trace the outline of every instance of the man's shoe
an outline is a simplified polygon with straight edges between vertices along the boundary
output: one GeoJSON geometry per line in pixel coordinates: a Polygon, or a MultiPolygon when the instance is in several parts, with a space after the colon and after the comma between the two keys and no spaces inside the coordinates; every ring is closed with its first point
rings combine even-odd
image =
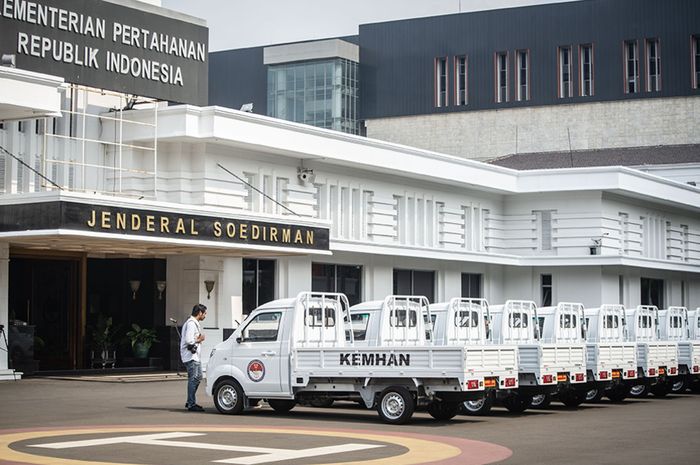
{"type": "Polygon", "coordinates": [[[196,404],[186,409],[189,411],[194,412],[203,412],[206,410],[201,406],[196,404]]]}

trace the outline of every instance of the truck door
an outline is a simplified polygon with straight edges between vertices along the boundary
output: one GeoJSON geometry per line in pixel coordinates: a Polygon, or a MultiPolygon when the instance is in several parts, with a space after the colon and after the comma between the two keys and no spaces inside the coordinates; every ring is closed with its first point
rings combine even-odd
{"type": "Polygon", "coordinates": [[[247,323],[241,332],[232,354],[234,365],[243,372],[242,386],[247,395],[256,395],[262,393],[268,393],[273,394],[282,392],[282,379],[286,374],[282,372],[282,358],[287,356],[282,353],[282,320],[284,316],[284,312],[271,310],[271,311],[258,313],[247,323]]]}

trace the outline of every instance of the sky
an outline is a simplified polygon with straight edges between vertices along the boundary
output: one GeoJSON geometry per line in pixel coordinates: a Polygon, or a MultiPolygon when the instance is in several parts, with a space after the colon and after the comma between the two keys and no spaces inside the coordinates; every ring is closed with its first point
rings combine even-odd
{"type": "Polygon", "coordinates": [[[518,6],[560,2],[568,0],[162,0],[163,7],[205,19],[208,23],[210,34],[209,50],[214,51],[357,34],[359,24],[410,18],[441,15],[518,6]]]}

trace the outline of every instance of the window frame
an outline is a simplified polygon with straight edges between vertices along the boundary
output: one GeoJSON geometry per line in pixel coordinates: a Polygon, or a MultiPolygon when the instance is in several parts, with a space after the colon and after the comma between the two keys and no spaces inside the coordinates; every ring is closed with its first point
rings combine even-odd
{"type": "Polygon", "coordinates": [[[640,85],[639,42],[636,40],[627,40],[623,41],[623,60],[624,94],[635,94],[640,92],[640,85]],[[634,69],[634,76],[630,76],[629,71],[630,61],[632,61],[634,69]],[[634,52],[634,57],[630,58],[630,47],[631,45],[634,52]],[[634,89],[630,91],[630,84],[634,84],[634,89]],[[634,78],[631,81],[630,78],[634,78]]]}
{"type": "Polygon", "coordinates": [[[468,106],[468,58],[466,54],[464,55],[459,55],[454,57],[454,106],[468,106]],[[461,69],[462,61],[463,59],[464,69],[461,69]],[[459,88],[461,83],[464,88],[459,88]],[[463,76],[463,83],[461,82],[463,76]]]}
{"type": "Polygon", "coordinates": [[[690,42],[691,76],[691,87],[694,89],[698,89],[700,85],[700,34],[695,34],[690,36],[691,44],[690,42]]]}
{"type": "Polygon", "coordinates": [[[579,96],[584,97],[591,97],[595,95],[594,78],[594,43],[587,43],[578,45],[579,55],[579,96]],[[586,66],[584,60],[585,59],[585,50],[590,50],[589,57],[589,62],[586,66]],[[589,86],[586,85],[585,72],[588,67],[589,86]],[[586,93],[587,88],[588,86],[588,93],[586,93]]]}
{"type": "Polygon", "coordinates": [[[520,49],[515,52],[516,83],[516,101],[530,101],[530,49],[520,49]],[[523,85],[522,81],[523,75],[525,79],[525,83],[523,85]],[[523,86],[525,87],[524,91],[525,95],[522,96],[523,86]],[[523,62],[523,56],[525,68],[522,68],[523,62]]]}
{"type": "Polygon", "coordinates": [[[569,45],[557,47],[557,78],[558,88],[557,92],[559,98],[569,98],[573,97],[573,83],[572,74],[573,70],[572,61],[572,46],[569,45]],[[568,52],[568,92],[564,92],[564,75],[563,54],[564,50],[568,52]]]}
{"type": "Polygon", "coordinates": [[[545,307],[547,306],[551,306],[553,301],[553,275],[550,273],[540,273],[540,298],[541,306],[545,307]],[[545,277],[549,277],[549,284],[545,284],[545,277]],[[546,295],[546,290],[548,290],[550,294],[546,295]]]}
{"type": "Polygon", "coordinates": [[[645,58],[646,70],[645,74],[646,86],[646,92],[660,92],[662,89],[662,84],[660,46],[661,46],[659,37],[649,38],[645,39],[645,58]],[[656,56],[654,65],[656,70],[655,79],[656,86],[652,89],[652,80],[651,69],[652,59],[650,53],[652,43],[655,48],[656,56]]]}
{"type": "Polygon", "coordinates": [[[448,62],[448,56],[443,56],[434,58],[434,106],[437,108],[447,107],[449,104],[449,94],[448,90],[449,86],[449,73],[447,72],[448,62]],[[444,88],[441,87],[441,78],[444,77],[444,88]],[[444,96],[444,103],[440,98],[444,96]]]}
{"type": "Polygon", "coordinates": [[[240,333],[240,342],[252,343],[263,342],[275,342],[279,341],[280,331],[280,323],[283,317],[283,312],[271,310],[272,311],[264,311],[257,314],[248,322],[246,324],[240,333]],[[252,339],[244,337],[245,333],[248,329],[256,320],[262,316],[267,315],[273,315],[275,314],[279,315],[277,322],[276,334],[274,339],[269,337],[252,339]]]}
{"type": "Polygon", "coordinates": [[[510,100],[509,78],[510,80],[509,65],[510,59],[508,51],[494,52],[494,87],[495,93],[494,95],[496,103],[508,103],[510,100]],[[501,85],[501,72],[505,73],[504,85],[501,85]],[[501,99],[501,89],[504,89],[505,94],[503,99],[501,99]],[[504,65],[504,69],[501,68],[502,60],[504,65]]]}

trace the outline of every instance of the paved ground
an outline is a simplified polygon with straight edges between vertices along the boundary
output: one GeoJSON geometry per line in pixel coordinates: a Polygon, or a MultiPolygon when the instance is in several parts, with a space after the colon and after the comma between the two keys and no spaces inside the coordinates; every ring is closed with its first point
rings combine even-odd
{"type": "Polygon", "coordinates": [[[621,464],[700,463],[700,396],[684,395],[625,402],[622,406],[604,403],[571,411],[556,403],[546,410],[529,411],[522,415],[511,415],[498,407],[490,417],[478,418],[461,416],[449,422],[437,422],[424,413],[417,413],[412,424],[399,427],[381,424],[375,411],[365,411],[348,404],[343,408],[315,409],[298,407],[286,415],[278,415],[265,406],[235,417],[218,414],[200,387],[200,403],[207,409],[207,413],[190,413],[183,410],[185,381],[115,383],[44,379],[30,379],[17,382],[0,382],[0,463],[39,463],[65,465],[82,463],[179,464],[229,463],[250,464],[260,463],[315,464],[373,460],[371,465],[434,462],[461,464],[501,463],[506,464],[621,464]]]}

